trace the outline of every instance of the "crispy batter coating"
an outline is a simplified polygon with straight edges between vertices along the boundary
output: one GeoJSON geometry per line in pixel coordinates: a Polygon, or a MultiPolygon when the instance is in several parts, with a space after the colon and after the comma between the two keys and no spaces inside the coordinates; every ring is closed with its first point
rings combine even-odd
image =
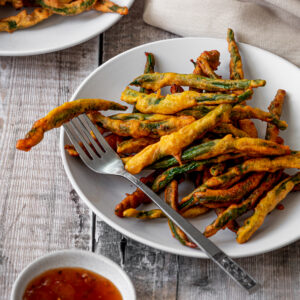
{"type": "Polygon", "coordinates": [[[143,137],[141,138],[126,140],[120,143],[117,148],[117,153],[122,154],[128,154],[137,153],[139,152],[147,146],[153,144],[157,142],[158,140],[153,138],[147,137],[143,137]]]}
{"type": "Polygon", "coordinates": [[[185,218],[194,218],[199,216],[200,215],[204,214],[209,211],[211,210],[207,207],[199,205],[195,205],[197,206],[193,206],[186,210],[187,211],[182,212],[182,216],[185,218]]]}
{"type": "Polygon", "coordinates": [[[263,179],[261,183],[250,195],[247,199],[238,204],[232,204],[226,209],[220,213],[214,222],[206,227],[204,234],[207,237],[214,235],[216,232],[228,224],[228,223],[242,215],[255,206],[258,200],[273,187],[280,178],[282,174],[282,171],[278,171],[274,173],[269,173],[266,178],[263,179]]]}
{"type": "MultiPolygon", "coordinates": [[[[175,178],[183,174],[194,171],[201,171],[206,170],[206,165],[211,165],[212,163],[216,163],[227,160],[242,156],[244,154],[235,154],[231,155],[229,154],[225,154],[217,157],[205,160],[197,161],[192,161],[178,166],[172,167],[166,170],[155,179],[153,184],[152,187],[153,191],[157,192],[163,188],[170,182],[175,178]]],[[[208,179],[208,174],[209,173],[205,172],[202,176],[203,181],[208,179]]],[[[207,169],[208,172],[210,170],[208,169],[207,169]]]]}
{"type": "Polygon", "coordinates": [[[113,2],[108,0],[98,0],[93,6],[94,9],[101,12],[110,13],[117,13],[121,15],[127,15],[128,13],[128,8],[124,6],[125,7],[120,6],[113,2]]]}
{"type": "MultiPolygon", "coordinates": [[[[145,203],[149,203],[152,201],[143,193],[140,189],[136,189],[132,194],[126,194],[126,196],[115,208],[115,214],[120,217],[123,217],[123,212],[128,209],[131,208],[137,208],[140,204],[145,203]]],[[[154,179],[154,175],[150,174],[149,176],[141,178],[140,180],[145,184],[150,184],[152,183],[154,179]]]]}
{"type": "MultiPolygon", "coordinates": [[[[114,115],[110,116],[111,119],[118,120],[135,120],[146,121],[144,120],[153,121],[160,121],[168,119],[172,117],[173,116],[168,115],[158,114],[152,114],[134,113],[121,113],[114,115]]],[[[91,117],[97,121],[97,115],[100,113],[95,113],[97,112],[93,113],[91,117]]]]}
{"type": "Polygon", "coordinates": [[[151,89],[155,91],[159,90],[163,87],[168,86],[174,84],[182,86],[186,86],[203,89],[207,91],[226,91],[241,90],[263,86],[266,84],[265,80],[258,79],[256,80],[247,80],[249,79],[235,80],[211,79],[195,74],[164,73],[156,73],[158,72],[150,74],[143,74],[138,77],[131,82],[130,85],[140,86],[144,88],[151,89]]]}
{"type": "Polygon", "coordinates": [[[6,31],[7,32],[13,32],[19,29],[23,29],[34,26],[35,25],[50,17],[53,13],[47,9],[41,8],[35,8],[33,12],[29,14],[28,14],[26,10],[24,10],[19,13],[15,16],[8,17],[0,20],[0,32],[6,31]]]}
{"type": "Polygon", "coordinates": [[[125,210],[124,211],[122,217],[126,217],[129,218],[129,217],[133,218],[137,218],[142,220],[155,219],[160,218],[164,218],[166,217],[164,213],[159,209],[154,209],[147,211],[140,211],[134,208],[129,208],[125,210]]]}
{"type": "Polygon", "coordinates": [[[97,113],[94,118],[92,113],[91,117],[96,123],[101,123],[103,127],[120,136],[130,136],[134,138],[147,137],[157,138],[171,133],[176,131],[185,126],[194,122],[196,120],[190,116],[172,117],[165,120],[159,121],[155,121],[123,120],[117,120],[106,117],[99,113],[97,113]]]}
{"type": "Polygon", "coordinates": [[[256,128],[254,122],[249,119],[246,119],[242,120],[238,120],[238,124],[240,129],[244,132],[246,132],[248,136],[255,138],[259,137],[258,136],[258,132],[256,128]]]}
{"type": "Polygon", "coordinates": [[[231,153],[243,153],[251,156],[278,155],[282,155],[289,154],[290,150],[288,146],[282,145],[277,144],[271,141],[267,141],[263,139],[245,137],[243,138],[234,138],[230,135],[228,135],[223,138],[218,140],[214,140],[207,143],[208,147],[205,147],[202,152],[193,158],[195,160],[199,160],[206,159],[217,156],[222,154],[231,153]]]}
{"type": "Polygon", "coordinates": [[[136,107],[140,112],[148,114],[151,113],[170,114],[174,114],[182,110],[187,109],[200,104],[208,104],[212,105],[225,104],[235,104],[250,98],[254,92],[251,89],[246,91],[242,94],[237,96],[236,94],[204,93],[200,93],[193,91],[185,91],[180,93],[170,94],[166,96],[162,96],[154,93],[150,94],[141,93],[127,87],[123,92],[120,99],[130,104],[136,104],[136,107]]]}
{"type": "Polygon", "coordinates": [[[264,175],[264,173],[254,173],[244,180],[238,183],[230,188],[225,190],[223,189],[217,190],[207,189],[203,191],[200,191],[197,189],[192,193],[193,197],[187,197],[183,198],[181,202],[179,207],[182,212],[193,205],[199,204],[203,205],[214,208],[219,207],[227,206],[233,203],[238,203],[242,198],[248,194],[257,187],[264,175]],[[209,204],[213,204],[211,207],[209,204]],[[221,204],[219,206],[215,204],[221,204]]]}
{"type": "Polygon", "coordinates": [[[277,116],[264,111],[257,108],[255,108],[248,106],[237,105],[233,108],[232,112],[231,117],[232,120],[251,119],[258,119],[264,121],[269,122],[277,126],[279,129],[284,130],[288,127],[287,123],[284,121],[280,120],[277,116]]]}
{"type": "Polygon", "coordinates": [[[201,68],[204,75],[208,77],[213,79],[217,79],[221,77],[219,76],[213,71],[217,69],[217,68],[220,63],[219,59],[220,55],[220,54],[217,50],[214,50],[210,51],[204,51],[197,59],[197,64],[199,64],[201,68]]]}
{"type": "Polygon", "coordinates": [[[168,155],[176,156],[180,155],[183,148],[189,145],[198,137],[202,135],[209,130],[213,128],[221,122],[228,121],[228,117],[231,110],[231,105],[225,104],[219,106],[214,110],[206,115],[205,117],[190,124],[178,130],[178,131],[165,136],[161,137],[160,141],[152,145],[148,146],[128,161],[125,166],[126,170],[133,174],[137,174],[146,166],[151,164],[158,159],[168,155]]]}
{"type": "Polygon", "coordinates": [[[257,230],[263,223],[268,213],[270,213],[277,205],[281,201],[287,196],[290,191],[292,191],[296,184],[300,183],[300,173],[297,173],[296,175],[288,177],[275,186],[271,191],[269,191],[265,197],[259,201],[258,205],[255,207],[254,214],[249,218],[245,221],[244,225],[238,230],[237,235],[237,243],[243,243],[249,240],[250,238],[257,230]]]}
{"type": "MultiPolygon", "coordinates": [[[[223,229],[227,228],[233,232],[236,233],[238,231],[239,227],[238,223],[234,220],[230,220],[226,225],[226,226],[223,227],[223,229]]],[[[215,208],[215,211],[218,217],[220,215],[225,211],[225,208],[215,208]]]]}
{"type": "Polygon", "coordinates": [[[213,133],[220,134],[231,134],[236,137],[242,138],[243,137],[250,137],[248,133],[234,126],[233,124],[229,123],[224,123],[215,127],[212,131],[213,133]]]}
{"type": "Polygon", "coordinates": [[[209,179],[206,183],[206,188],[214,188],[222,186],[228,184],[232,184],[241,178],[239,177],[251,172],[275,172],[281,169],[290,168],[295,168],[300,169],[300,153],[295,153],[297,154],[286,155],[273,158],[258,158],[250,159],[240,164],[229,169],[229,171],[219,176],[213,177],[209,179]]]}
{"type": "Polygon", "coordinates": [[[16,147],[17,149],[25,151],[29,151],[32,147],[38,144],[43,138],[45,132],[58,127],[76,117],[81,114],[88,113],[92,111],[103,110],[125,110],[126,107],[114,102],[109,101],[101,99],[81,99],[65,103],[49,112],[47,116],[35,122],[31,130],[27,134],[24,139],[18,140],[16,147]]]}
{"type": "Polygon", "coordinates": [[[233,79],[243,79],[244,77],[242,61],[239,51],[239,50],[234,37],[234,33],[232,29],[228,28],[227,35],[228,48],[230,55],[230,78],[233,79]]]}
{"type": "MultiPolygon", "coordinates": [[[[283,90],[279,89],[276,94],[275,98],[274,99],[270,104],[268,108],[270,113],[277,117],[279,120],[282,112],[282,109],[286,93],[285,90],[283,90]]],[[[269,123],[267,125],[266,133],[266,137],[264,137],[268,140],[275,141],[277,141],[278,136],[279,132],[279,128],[276,125],[269,123]]]]}
{"type": "Polygon", "coordinates": [[[81,13],[87,10],[93,6],[96,2],[96,0],[76,0],[69,3],[65,1],[55,0],[38,0],[38,3],[44,8],[48,9],[52,12],[56,14],[67,16],[68,15],[76,15],[81,13]]]}
{"type": "Polygon", "coordinates": [[[235,203],[239,202],[242,198],[255,188],[257,187],[264,175],[264,171],[259,173],[255,173],[251,175],[246,179],[238,183],[232,187],[226,190],[220,189],[222,190],[217,190],[207,189],[203,192],[199,191],[194,194],[197,203],[202,204],[212,202],[230,202],[235,203]]]}

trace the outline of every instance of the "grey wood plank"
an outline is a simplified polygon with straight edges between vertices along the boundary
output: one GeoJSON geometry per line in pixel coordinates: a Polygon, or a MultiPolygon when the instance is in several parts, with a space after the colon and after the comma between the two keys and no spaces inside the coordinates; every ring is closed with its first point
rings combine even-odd
{"type": "Polygon", "coordinates": [[[51,54],[38,56],[14,58],[0,57],[0,64],[0,233],[0,299],[9,299],[12,284],[19,272],[29,263],[36,258],[50,251],[67,248],[75,248],[89,249],[91,242],[91,213],[78,197],[70,185],[63,168],[59,150],[59,130],[54,130],[46,134],[43,142],[28,153],[14,150],[17,138],[22,138],[31,127],[34,121],[43,116],[50,110],[68,100],[78,85],[98,64],[98,37],[84,44],[64,51],[51,54]]]}
{"type": "Polygon", "coordinates": [[[210,261],[184,257],[179,257],[178,295],[178,299],[225,299],[247,299],[254,300],[288,299],[299,299],[300,291],[299,279],[300,269],[299,249],[300,241],[291,245],[275,251],[253,257],[237,259],[240,264],[262,284],[262,288],[256,294],[249,296],[240,288],[235,284],[210,261]]]}
{"type": "MultiPolygon", "coordinates": [[[[177,271],[177,256],[165,253],[146,246],[132,240],[128,239],[125,248],[125,252],[121,251],[120,246],[122,240],[122,236],[103,222],[98,220],[96,224],[96,253],[100,253],[106,255],[122,266],[132,279],[137,291],[138,299],[176,299],[177,271]],[[122,255],[124,255],[124,264],[122,264],[122,255]]],[[[103,54],[102,58],[105,62],[112,57],[131,48],[148,42],[175,37],[171,34],[147,25],[142,21],[143,1],[136,0],[131,9],[129,15],[123,18],[120,22],[103,34],[103,54]]]]}

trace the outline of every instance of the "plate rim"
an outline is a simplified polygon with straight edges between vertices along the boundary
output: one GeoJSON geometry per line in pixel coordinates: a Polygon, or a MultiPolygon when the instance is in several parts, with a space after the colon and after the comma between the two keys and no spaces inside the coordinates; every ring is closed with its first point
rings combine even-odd
{"type": "MultiPolygon", "coordinates": [[[[110,226],[114,229],[128,237],[143,244],[168,253],[189,257],[201,258],[208,259],[208,256],[200,250],[196,249],[189,249],[189,253],[182,249],[176,249],[150,241],[145,238],[138,236],[119,225],[115,223],[99,211],[80,189],[72,175],[66,158],[66,154],[64,147],[65,130],[61,127],[60,131],[59,146],[64,169],[72,186],[87,206],[99,217],[110,226]]],[[[117,59],[131,52],[149,45],[153,45],[163,43],[167,43],[171,41],[178,40],[212,40],[225,41],[225,39],[208,37],[181,37],[177,38],[166,39],[143,44],[127,50],[113,57],[99,66],[86,77],[81,83],[72,95],[69,101],[75,100],[76,96],[88,81],[98,72],[108,64],[112,63],[117,59]]],[[[237,258],[250,257],[270,252],[286,246],[300,239],[300,231],[297,237],[288,241],[281,243],[274,247],[266,250],[257,250],[249,254],[245,253],[230,255],[230,257],[237,258]]],[[[237,44],[249,47],[275,57],[285,63],[288,63],[291,67],[296,69],[300,75],[300,70],[296,65],[285,59],[267,50],[244,43],[239,43],[237,44]]]]}
{"type": "MultiPolygon", "coordinates": [[[[113,26],[124,16],[119,14],[115,14],[111,13],[111,14],[114,18],[107,25],[87,36],[83,38],[68,44],[60,46],[48,48],[41,48],[38,50],[30,50],[18,52],[16,50],[15,52],[2,50],[0,48],[0,57],[18,57],[29,56],[47,54],[67,49],[78,45],[84,43],[101,34],[113,26]]],[[[127,5],[128,9],[132,6],[135,0],[128,0],[129,2],[127,5]]],[[[104,13],[101,13],[100,17],[104,13]]]]}

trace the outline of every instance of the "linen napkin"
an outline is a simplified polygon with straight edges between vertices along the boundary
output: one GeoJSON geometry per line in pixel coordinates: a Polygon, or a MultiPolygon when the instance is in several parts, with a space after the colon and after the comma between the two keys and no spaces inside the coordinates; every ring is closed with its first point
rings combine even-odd
{"type": "Polygon", "coordinates": [[[300,0],[146,0],[143,17],[145,22],[149,24],[171,32],[181,36],[189,36],[226,38],[227,27],[232,28],[238,41],[259,47],[267,50],[285,58],[300,67],[300,0]]]}

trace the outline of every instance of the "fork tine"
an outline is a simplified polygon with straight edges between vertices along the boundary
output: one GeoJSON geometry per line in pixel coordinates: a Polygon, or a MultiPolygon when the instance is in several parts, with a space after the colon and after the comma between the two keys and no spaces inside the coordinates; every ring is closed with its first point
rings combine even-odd
{"type": "Polygon", "coordinates": [[[82,120],[86,121],[85,122],[85,123],[90,130],[91,132],[92,130],[98,140],[102,148],[104,148],[105,151],[113,151],[112,149],[105,139],[96,127],[91,121],[88,117],[89,116],[85,115],[86,114],[82,115],[82,120]]]}
{"type": "Polygon", "coordinates": [[[89,144],[85,139],[81,132],[77,128],[74,122],[74,120],[71,120],[69,123],[72,128],[75,132],[75,133],[80,141],[81,141],[89,154],[93,159],[99,159],[99,158],[89,144]]]}
{"type": "Polygon", "coordinates": [[[84,121],[82,121],[80,117],[77,117],[77,121],[79,122],[81,127],[80,127],[83,131],[85,135],[89,140],[95,149],[96,151],[100,156],[104,154],[104,152],[95,140],[88,129],[84,121]]]}
{"type": "Polygon", "coordinates": [[[68,136],[71,142],[74,146],[76,150],[80,156],[83,161],[87,164],[89,164],[91,160],[87,155],[82,148],[79,143],[79,141],[75,134],[73,132],[73,127],[72,129],[69,123],[67,123],[63,125],[64,129],[65,129],[68,136]]]}

